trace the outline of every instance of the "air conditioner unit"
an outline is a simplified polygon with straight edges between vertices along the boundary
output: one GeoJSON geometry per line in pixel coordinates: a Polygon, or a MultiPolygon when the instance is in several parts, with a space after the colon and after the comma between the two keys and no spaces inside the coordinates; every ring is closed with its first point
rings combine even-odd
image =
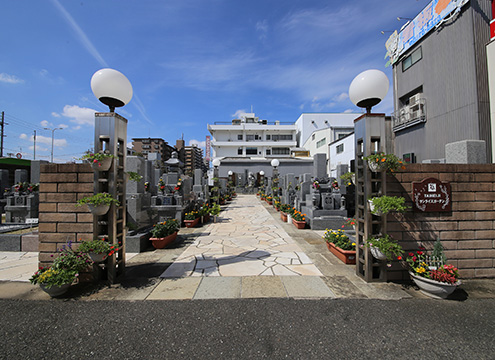
{"type": "Polygon", "coordinates": [[[415,105],[419,102],[421,93],[417,93],[415,94],[414,95],[410,97],[409,101],[409,105],[411,106],[415,105]]]}
{"type": "Polygon", "coordinates": [[[241,123],[241,119],[233,119],[232,121],[232,125],[240,125],[241,123]]]}
{"type": "Polygon", "coordinates": [[[419,118],[419,113],[421,112],[417,111],[413,111],[409,114],[411,114],[411,120],[415,120],[415,119],[419,118]]]}

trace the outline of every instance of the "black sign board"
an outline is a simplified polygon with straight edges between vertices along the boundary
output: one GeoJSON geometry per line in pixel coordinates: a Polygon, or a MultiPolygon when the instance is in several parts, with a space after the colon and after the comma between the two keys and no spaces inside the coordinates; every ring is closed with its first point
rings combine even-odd
{"type": "Polygon", "coordinates": [[[446,182],[441,182],[440,180],[433,178],[427,178],[420,182],[413,182],[413,195],[412,197],[414,206],[414,210],[424,212],[449,212],[452,210],[451,191],[450,183],[446,182]]]}

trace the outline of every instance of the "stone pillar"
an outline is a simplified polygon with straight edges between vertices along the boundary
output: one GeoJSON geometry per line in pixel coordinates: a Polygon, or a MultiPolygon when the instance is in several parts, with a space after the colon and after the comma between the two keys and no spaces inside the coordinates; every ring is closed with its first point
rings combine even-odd
{"type": "Polygon", "coordinates": [[[28,182],[29,180],[28,174],[28,170],[24,169],[16,169],[15,172],[15,178],[14,182],[16,183],[23,182],[28,182]]]}

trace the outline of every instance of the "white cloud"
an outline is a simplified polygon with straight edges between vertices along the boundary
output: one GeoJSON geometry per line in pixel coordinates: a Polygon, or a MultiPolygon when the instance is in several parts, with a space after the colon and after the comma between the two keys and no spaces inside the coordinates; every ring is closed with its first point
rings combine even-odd
{"type": "Polygon", "coordinates": [[[68,128],[69,126],[66,124],[59,124],[58,127],[64,129],[68,128]]]}
{"type": "Polygon", "coordinates": [[[206,146],[206,141],[201,141],[193,139],[192,138],[189,142],[189,146],[197,145],[199,147],[204,149],[206,146]]]}
{"type": "MultiPolygon", "coordinates": [[[[51,136],[36,135],[36,149],[44,150],[48,150],[47,149],[39,147],[41,143],[42,144],[43,144],[51,146],[52,142],[52,140],[51,136]]],[[[54,146],[59,147],[66,147],[68,144],[66,139],[58,139],[54,138],[54,146]]],[[[28,135],[23,133],[21,134],[20,134],[19,138],[23,140],[27,140],[32,143],[34,142],[34,135],[28,135]]]]}
{"type": "Polygon", "coordinates": [[[0,82],[2,82],[12,84],[19,84],[24,83],[24,80],[23,80],[19,78],[14,75],[10,75],[5,73],[0,73],[0,82]]]}
{"type": "Polygon", "coordinates": [[[235,112],[235,113],[231,115],[232,117],[238,119],[236,118],[240,118],[240,117],[245,115],[248,112],[244,109],[240,109],[235,112]]]}
{"type": "Polygon", "coordinates": [[[256,31],[259,33],[259,39],[263,41],[266,40],[268,31],[268,23],[266,19],[262,21],[258,21],[255,26],[256,31]]]}
{"type": "Polygon", "coordinates": [[[27,139],[28,139],[28,135],[23,133],[21,133],[19,137],[19,138],[24,140],[27,139]]]}
{"type": "Polygon", "coordinates": [[[46,120],[44,120],[40,122],[41,126],[44,127],[48,127],[53,125],[46,120]]]}
{"type": "Polygon", "coordinates": [[[52,112],[51,114],[53,117],[60,118],[61,115],[55,112],[52,112]]]}
{"type": "MultiPolygon", "coordinates": [[[[49,148],[42,147],[41,145],[37,144],[36,145],[36,151],[49,151],[49,148]]],[[[29,146],[29,148],[31,151],[34,149],[34,146],[33,145],[29,146]]]]}
{"type": "Polygon", "coordinates": [[[61,115],[70,119],[70,121],[74,123],[79,125],[83,125],[94,126],[94,118],[97,111],[93,109],[89,108],[80,107],[76,105],[65,105],[63,111],[61,115]]]}
{"type": "Polygon", "coordinates": [[[347,92],[342,92],[342,93],[334,98],[335,101],[341,102],[346,100],[350,97],[349,96],[347,92]]]}

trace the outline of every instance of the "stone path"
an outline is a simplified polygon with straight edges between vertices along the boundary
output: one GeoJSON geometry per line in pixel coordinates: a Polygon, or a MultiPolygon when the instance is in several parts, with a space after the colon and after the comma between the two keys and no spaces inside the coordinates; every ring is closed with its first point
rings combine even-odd
{"type": "Polygon", "coordinates": [[[259,199],[254,196],[240,196],[220,214],[220,222],[212,223],[206,227],[204,231],[176,260],[160,277],[164,278],[205,277],[282,276],[322,276],[322,274],[300,247],[274,219],[269,214],[259,199]]]}
{"type": "Polygon", "coordinates": [[[29,281],[29,279],[38,268],[38,252],[0,252],[0,281],[29,281]]]}

